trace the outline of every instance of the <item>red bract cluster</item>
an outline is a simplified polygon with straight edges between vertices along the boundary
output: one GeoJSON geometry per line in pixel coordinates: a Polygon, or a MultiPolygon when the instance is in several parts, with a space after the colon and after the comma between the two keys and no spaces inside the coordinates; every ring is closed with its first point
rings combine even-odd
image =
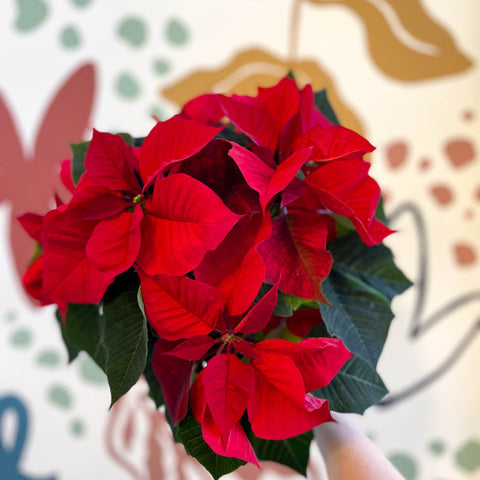
{"type": "MultiPolygon", "coordinates": [[[[85,172],[73,191],[72,199],[41,217],[29,214],[20,219],[26,230],[42,245],[42,253],[30,266],[24,279],[27,290],[42,304],[57,304],[63,313],[69,303],[99,303],[118,274],[134,268],[139,274],[146,318],[158,336],[152,363],[174,422],[182,421],[189,408],[202,427],[204,439],[216,453],[258,463],[241,423],[248,417],[254,435],[267,439],[280,439],[297,435],[331,419],[326,401],[312,396],[310,392],[327,385],[351,355],[339,339],[309,338],[296,343],[278,339],[258,340],[279,319],[273,315],[279,292],[312,301],[325,302],[321,286],[333,263],[326,244],[336,238],[336,216],[346,217],[367,245],[379,244],[391,231],[374,218],[380,195],[379,187],[368,174],[369,166],[362,156],[374,149],[370,143],[352,130],[333,124],[317,110],[310,85],[300,90],[293,80],[286,78],[273,88],[259,89],[258,97],[207,95],[191,100],[177,117],[156,124],[138,149],[126,144],[123,137],[94,131],[85,159],[85,172]]],[[[321,318],[306,318],[307,329],[300,315],[290,322],[301,322],[291,329],[302,334],[321,318]]]]}

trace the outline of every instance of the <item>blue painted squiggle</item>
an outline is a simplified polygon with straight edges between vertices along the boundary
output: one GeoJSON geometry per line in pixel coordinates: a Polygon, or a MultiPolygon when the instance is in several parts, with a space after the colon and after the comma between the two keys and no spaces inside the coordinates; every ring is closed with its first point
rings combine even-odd
{"type": "MultiPolygon", "coordinates": [[[[0,398],[0,478],[3,480],[39,480],[39,477],[28,477],[20,473],[19,468],[19,463],[27,436],[28,432],[28,418],[26,408],[17,397],[11,396],[0,398]],[[11,446],[5,443],[4,437],[5,433],[2,427],[2,422],[5,415],[9,410],[17,416],[17,427],[16,438],[11,446]]],[[[43,477],[41,480],[57,480],[54,477],[43,477]]]]}

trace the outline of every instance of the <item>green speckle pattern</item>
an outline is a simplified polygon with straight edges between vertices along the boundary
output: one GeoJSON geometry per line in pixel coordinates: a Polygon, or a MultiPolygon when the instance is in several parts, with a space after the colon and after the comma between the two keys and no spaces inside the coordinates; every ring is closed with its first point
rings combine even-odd
{"type": "Polygon", "coordinates": [[[22,348],[27,347],[31,344],[32,338],[30,331],[26,329],[22,328],[17,330],[12,334],[11,338],[11,342],[13,346],[22,348]]]}
{"type": "Polygon", "coordinates": [[[153,64],[153,68],[155,73],[162,75],[167,74],[170,69],[170,65],[168,61],[164,59],[156,59],[153,64]]]}
{"type": "Polygon", "coordinates": [[[16,0],[18,10],[15,24],[16,29],[22,32],[28,32],[33,30],[43,22],[47,16],[48,12],[47,4],[41,0],[16,0]]]}
{"type": "Polygon", "coordinates": [[[129,44],[134,47],[139,47],[144,44],[146,37],[146,28],[144,23],[141,19],[134,17],[128,17],[121,22],[118,27],[117,32],[120,38],[127,42],[129,44]]]}
{"type": "Polygon", "coordinates": [[[440,455],[444,453],[446,448],[444,442],[440,440],[433,440],[429,445],[429,449],[432,454],[436,455],[440,455]]]}
{"type": "Polygon", "coordinates": [[[174,45],[184,45],[188,41],[189,37],[188,32],[186,28],[181,22],[176,19],[173,19],[168,22],[166,31],[167,35],[167,39],[174,45]]]}
{"type": "Polygon", "coordinates": [[[62,46],[68,49],[74,49],[80,45],[80,36],[77,30],[73,26],[68,26],[61,31],[60,39],[62,46]]]}
{"type": "Polygon", "coordinates": [[[107,378],[105,374],[97,364],[92,360],[90,356],[81,354],[83,355],[79,359],[78,366],[79,364],[79,372],[82,378],[86,381],[90,383],[100,384],[104,384],[107,382],[107,378]]]}
{"type": "Polygon", "coordinates": [[[74,5],[78,7],[84,7],[88,6],[91,2],[91,0],[71,0],[74,5]]]}
{"type": "Polygon", "coordinates": [[[457,465],[463,470],[467,472],[473,472],[480,468],[480,443],[476,440],[470,440],[463,445],[456,453],[455,458],[457,465]]]}
{"type": "Polygon", "coordinates": [[[85,425],[83,421],[76,419],[72,421],[70,426],[70,430],[73,436],[78,437],[82,437],[85,433],[85,425]]]}
{"type": "Polygon", "coordinates": [[[39,353],[36,358],[37,363],[42,366],[49,367],[54,367],[58,365],[60,360],[58,353],[52,350],[46,350],[44,351],[39,353]]]}
{"type": "Polygon", "coordinates": [[[140,92],[140,88],[135,78],[129,73],[123,73],[118,76],[116,83],[116,90],[120,96],[126,99],[134,99],[138,96],[140,92]]]}
{"type": "Polygon", "coordinates": [[[49,400],[55,405],[63,409],[69,409],[72,404],[72,399],[70,394],[66,388],[60,385],[56,385],[51,387],[48,393],[49,400]]]}
{"type": "Polygon", "coordinates": [[[410,456],[406,454],[402,454],[394,454],[388,457],[390,461],[400,473],[404,476],[405,480],[416,480],[418,472],[417,466],[415,460],[410,456]]]}

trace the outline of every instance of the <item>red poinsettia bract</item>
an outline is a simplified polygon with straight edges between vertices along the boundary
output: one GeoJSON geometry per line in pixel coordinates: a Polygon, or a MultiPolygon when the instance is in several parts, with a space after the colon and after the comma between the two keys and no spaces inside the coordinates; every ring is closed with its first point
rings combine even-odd
{"type": "Polygon", "coordinates": [[[254,343],[252,335],[262,331],[270,320],[277,301],[277,290],[274,286],[249,309],[236,316],[229,315],[227,303],[218,289],[207,284],[184,277],[149,276],[141,272],[143,298],[147,315],[153,327],[162,338],[156,344],[153,360],[153,368],[162,386],[166,403],[175,423],[183,419],[188,410],[188,398],[195,419],[201,424],[204,439],[217,454],[238,458],[259,464],[240,421],[246,412],[254,435],[266,439],[283,439],[303,433],[324,422],[331,420],[327,402],[308,393],[326,386],[351,355],[339,339],[310,338],[298,343],[275,339],[254,343]],[[195,370],[204,360],[208,363],[201,369],[190,388],[190,383],[195,370]]]}

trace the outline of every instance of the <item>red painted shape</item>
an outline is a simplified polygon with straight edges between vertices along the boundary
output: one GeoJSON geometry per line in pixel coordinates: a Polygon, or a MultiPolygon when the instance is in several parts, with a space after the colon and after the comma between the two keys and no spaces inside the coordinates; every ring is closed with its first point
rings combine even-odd
{"type": "Polygon", "coordinates": [[[54,95],[40,123],[33,153],[28,155],[22,146],[13,117],[4,99],[0,95],[0,164],[0,201],[8,202],[11,208],[10,240],[15,266],[20,278],[25,271],[34,249],[34,243],[23,230],[16,218],[26,212],[45,213],[51,208],[56,193],[65,201],[69,199],[70,193],[62,184],[59,175],[62,161],[71,156],[70,144],[81,141],[90,125],[89,121],[94,100],[95,84],[95,72],[93,64],[86,64],[72,73],[62,86],[54,95]]]}

